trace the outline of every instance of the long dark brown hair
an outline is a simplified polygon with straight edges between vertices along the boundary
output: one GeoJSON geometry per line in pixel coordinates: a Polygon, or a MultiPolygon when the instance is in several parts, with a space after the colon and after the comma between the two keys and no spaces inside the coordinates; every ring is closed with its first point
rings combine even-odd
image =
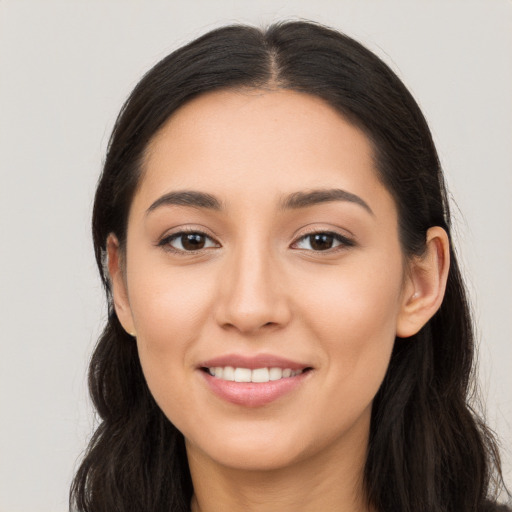
{"type": "MultiPolygon", "coordinates": [[[[186,512],[193,492],[182,434],[171,424],[153,400],[142,373],[135,342],[122,328],[115,313],[105,262],[107,236],[113,232],[124,247],[129,207],[141,176],[141,164],[147,144],[177,108],[198,95],[213,90],[231,88],[283,88],[319,96],[365,133],[372,144],[377,174],[394,198],[398,209],[401,244],[406,257],[424,252],[427,229],[439,225],[450,235],[450,211],[440,163],[427,123],[414,99],[396,75],[380,59],[356,41],[336,31],[307,21],[278,23],[263,31],[249,26],[230,26],[212,31],[167,56],[144,76],[124,105],[114,127],[94,203],[93,234],[96,259],[108,300],[108,320],[90,362],[89,387],[100,421],[73,482],[70,497],[70,508],[83,512],[186,512]]],[[[369,449],[363,478],[368,502],[379,512],[481,512],[491,505],[502,482],[498,452],[492,434],[470,405],[473,389],[474,334],[466,293],[454,250],[450,249],[451,264],[444,301],[438,312],[418,334],[406,340],[396,339],[389,369],[373,403],[369,449]]]]}

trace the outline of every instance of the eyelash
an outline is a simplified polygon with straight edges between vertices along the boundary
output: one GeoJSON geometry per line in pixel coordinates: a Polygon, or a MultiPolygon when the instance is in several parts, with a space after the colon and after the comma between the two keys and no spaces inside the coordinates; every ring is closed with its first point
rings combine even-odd
{"type": "MultiPolygon", "coordinates": [[[[299,237],[292,245],[296,245],[301,241],[316,235],[326,235],[333,238],[333,242],[339,242],[338,246],[332,247],[324,250],[304,249],[309,252],[320,253],[326,253],[330,254],[356,245],[354,241],[336,232],[319,230],[307,233],[299,237]]],[[[193,250],[177,249],[170,244],[175,240],[179,240],[183,236],[189,234],[200,235],[212,241],[214,239],[202,231],[195,229],[184,229],[180,231],[164,238],[157,245],[170,252],[181,255],[197,254],[201,251],[210,247],[193,250]]]]}
{"type": "MultiPolygon", "coordinates": [[[[336,232],[330,231],[325,231],[320,230],[307,233],[299,237],[293,244],[294,245],[303,240],[307,239],[316,235],[326,235],[333,238],[333,242],[338,242],[340,245],[323,250],[312,250],[312,252],[321,253],[330,253],[345,249],[349,247],[353,247],[355,245],[354,241],[336,232]]],[[[311,240],[310,243],[311,246],[311,240]]]]}
{"type": "Polygon", "coordinates": [[[208,235],[204,232],[200,230],[191,228],[192,229],[182,229],[182,230],[164,238],[158,243],[158,246],[164,247],[165,250],[178,254],[195,254],[199,252],[204,249],[192,250],[189,251],[181,249],[177,249],[171,246],[171,242],[180,239],[183,235],[193,234],[202,236],[208,239],[213,240],[213,238],[208,235]]]}

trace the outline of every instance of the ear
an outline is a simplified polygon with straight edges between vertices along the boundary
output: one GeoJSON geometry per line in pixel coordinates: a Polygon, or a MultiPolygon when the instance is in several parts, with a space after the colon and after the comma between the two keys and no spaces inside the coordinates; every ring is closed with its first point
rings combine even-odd
{"type": "Polygon", "coordinates": [[[124,268],[123,256],[118,239],[112,232],[107,239],[107,261],[115,310],[119,320],[124,329],[132,336],[136,336],[131,309],[128,298],[124,268]]]}
{"type": "Polygon", "coordinates": [[[432,317],[440,307],[444,297],[450,262],[449,240],[446,231],[440,227],[436,226],[429,229],[426,236],[426,250],[423,255],[412,259],[409,264],[408,273],[404,287],[401,308],[397,321],[396,336],[405,338],[416,334],[432,317]]]}

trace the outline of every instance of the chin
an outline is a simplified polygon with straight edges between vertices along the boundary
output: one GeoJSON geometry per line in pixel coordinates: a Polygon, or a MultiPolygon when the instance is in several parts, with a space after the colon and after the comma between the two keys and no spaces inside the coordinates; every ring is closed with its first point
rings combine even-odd
{"type": "Polygon", "coordinates": [[[293,465],[305,456],[298,449],[291,450],[276,443],[271,445],[267,442],[261,442],[256,440],[242,442],[244,444],[230,443],[217,444],[216,446],[197,447],[186,440],[187,452],[190,458],[192,452],[199,450],[215,464],[228,468],[240,471],[253,471],[255,472],[279,470],[293,465]]]}
{"type": "Polygon", "coordinates": [[[238,470],[253,471],[276,471],[316,460],[329,459],[336,454],[340,456],[348,450],[353,450],[357,445],[361,446],[366,444],[369,422],[369,415],[364,414],[354,421],[347,417],[346,425],[338,424],[336,429],[321,426],[323,421],[309,425],[304,420],[291,422],[269,421],[247,421],[242,424],[235,422],[224,429],[209,428],[209,436],[185,436],[188,456],[206,458],[215,465],[238,470]]]}

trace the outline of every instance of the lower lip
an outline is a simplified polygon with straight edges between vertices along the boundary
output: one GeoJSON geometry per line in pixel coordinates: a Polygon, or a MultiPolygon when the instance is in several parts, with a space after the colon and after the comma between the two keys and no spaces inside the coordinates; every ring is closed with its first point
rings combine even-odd
{"type": "Polygon", "coordinates": [[[227,402],[246,407],[260,407],[269,404],[297,389],[312,371],[308,371],[294,377],[283,378],[278,380],[261,383],[248,383],[229,381],[214,377],[208,373],[201,371],[203,377],[211,390],[218,396],[227,402]]]}

